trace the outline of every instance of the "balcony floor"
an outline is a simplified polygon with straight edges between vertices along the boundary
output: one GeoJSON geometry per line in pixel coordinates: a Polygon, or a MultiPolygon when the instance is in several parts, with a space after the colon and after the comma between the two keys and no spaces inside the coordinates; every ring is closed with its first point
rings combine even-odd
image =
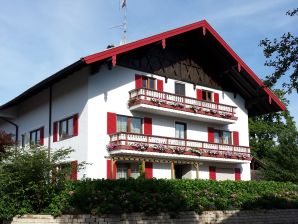
{"type": "Polygon", "coordinates": [[[216,117],[214,116],[205,115],[197,113],[194,113],[177,110],[162,107],[150,105],[142,103],[131,106],[130,109],[131,111],[150,112],[148,113],[158,114],[163,116],[167,116],[176,117],[187,119],[199,121],[210,123],[223,124],[231,124],[237,122],[234,120],[216,117]]]}

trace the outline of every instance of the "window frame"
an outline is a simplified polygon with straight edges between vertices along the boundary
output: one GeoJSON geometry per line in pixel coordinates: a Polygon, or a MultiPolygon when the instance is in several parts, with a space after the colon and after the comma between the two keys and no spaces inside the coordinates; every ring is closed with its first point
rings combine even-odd
{"type": "Polygon", "coordinates": [[[35,129],[31,131],[30,130],[29,137],[29,141],[30,145],[42,145],[40,144],[41,138],[41,130],[45,127],[42,127],[35,129]],[[34,133],[35,135],[35,141],[32,140],[32,137],[34,133]],[[39,131],[39,141],[37,141],[37,134],[39,131]]]}
{"type": "Polygon", "coordinates": [[[143,134],[144,130],[144,126],[143,128],[144,122],[144,118],[138,117],[128,116],[124,115],[116,114],[116,132],[122,132],[124,131],[118,131],[117,123],[118,117],[126,117],[127,119],[127,130],[125,131],[123,132],[129,133],[139,134],[143,134]],[[132,132],[132,119],[140,119],[141,123],[140,128],[140,133],[136,132],[132,132]]]}
{"type": "Polygon", "coordinates": [[[116,179],[125,179],[132,178],[136,179],[140,176],[139,167],[142,164],[138,163],[135,163],[135,164],[131,162],[119,162],[121,163],[116,163],[116,179]],[[125,175],[127,176],[123,178],[118,178],[118,172],[121,165],[126,171],[125,175]],[[134,175],[132,175],[132,169],[133,171],[132,167],[133,168],[137,167],[137,172],[134,172],[134,175]],[[136,175],[137,174],[139,175],[136,175]]]}
{"type": "Polygon", "coordinates": [[[153,90],[157,90],[157,88],[156,79],[152,77],[144,76],[142,76],[142,88],[153,90]],[[150,81],[153,81],[153,88],[150,87],[150,83],[151,85],[150,81]],[[143,85],[145,80],[146,84],[146,86],[143,85]]]}
{"type": "Polygon", "coordinates": [[[59,141],[62,140],[68,139],[74,137],[74,116],[76,115],[72,115],[72,116],[67,117],[58,121],[58,133],[59,141]],[[66,126],[67,135],[65,136],[62,135],[62,123],[67,121],[66,126]],[[68,121],[71,121],[72,123],[72,133],[70,136],[69,131],[69,126],[68,121]]]}
{"type": "MultiPolygon", "coordinates": [[[[176,95],[182,96],[186,96],[186,92],[185,83],[177,82],[175,82],[175,86],[174,90],[176,95]],[[176,85],[180,85],[184,87],[184,93],[183,94],[179,93],[177,93],[178,88],[176,88],[176,85]]],[[[180,88],[179,89],[180,91],[180,88]]]]}
{"type": "Polygon", "coordinates": [[[175,138],[180,139],[187,139],[187,123],[178,121],[175,121],[175,138]],[[179,124],[184,126],[184,138],[182,138],[176,137],[176,124],[179,124]]]}
{"type": "Polygon", "coordinates": [[[209,90],[202,89],[202,100],[209,102],[214,102],[214,92],[209,90]],[[210,93],[211,95],[210,96],[210,100],[207,98],[209,98],[207,94],[210,93]],[[204,98],[205,96],[205,100],[204,98]]]}
{"type": "Polygon", "coordinates": [[[232,145],[232,133],[231,131],[223,130],[214,129],[213,134],[214,132],[214,143],[219,144],[228,145],[232,145]],[[224,132],[229,133],[229,143],[224,143],[224,132]],[[215,133],[219,133],[219,142],[216,142],[215,137],[215,133]]]}

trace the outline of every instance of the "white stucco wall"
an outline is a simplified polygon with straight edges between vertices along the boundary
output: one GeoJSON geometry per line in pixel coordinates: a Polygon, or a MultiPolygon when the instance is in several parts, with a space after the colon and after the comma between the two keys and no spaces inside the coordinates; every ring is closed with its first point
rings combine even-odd
{"type": "MultiPolygon", "coordinates": [[[[79,136],[53,143],[51,138],[51,148],[72,147],[75,151],[69,160],[85,161],[91,164],[83,171],[78,175],[81,177],[85,176],[91,178],[106,178],[107,169],[105,156],[109,156],[105,146],[109,143],[109,137],[107,134],[107,112],[117,113],[123,115],[145,117],[151,117],[153,124],[152,129],[153,135],[157,135],[171,137],[175,137],[175,121],[179,121],[187,123],[187,138],[195,140],[208,141],[208,127],[212,127],[224,130],[235,131],[239,131],[239,137],[240,145],[245,146],[249,146],[247,112],[244,106],[245,104],[244,100],[238,95],[234,99],[234,94],[199,86],[196,88],[201,88],[219,93],[219,102],[225,104],[232,105],[237,107],[236,115],[238,119],[234,124],[224,125],[221,124],[217,125],[175,117],[170,117],[161,115],[130,111],[127,104],[129,99],[129,91],[135,88],[135,74],[148,75],[148,74],[117,66],[110,70],[105,66],[102,66],[96,74],[90,75],[88,67],[60,81],[53,86],[52,125],[54,121],[58,121],[77,113],[79,114],[79,136]]],[[[29,132],[37,128],[44,126],[44,131],[45,137],[44,142],[46,147],[48,144],[48,116],[49,112],[48,97],[49,90],[46,89],[37,95],[32,97],[21,104],[18,109],[18,118],[13,120],[18,123],[20,127],[19,135],[26,133],[29,139],[29,132]]],[[[159,164],[153,163],[153,176],[157,178],[171,178],[170,164],[159,164]]],[[[168,79],[167,83],[164,81],[164,91],[174,93],[175,80],[168,79]]],[[[186,95],[190,97],[196,97],[196,93],[192,84],[186,83],[186,95]]],[[[242,168],[244,179],[250,179],[249,164],[240,165],[240,161],[238,165],[242,168]]],[[[209,179],[209,171],[205,165],[200,168],[199,178],[209,179]]],[[[14,130],[5,123],[0,123],[0,127],[9,130],[14,130]]],[[[191,173],[191,177],[196,177],[194,168],[191,173]]],[[[153,75],[153,77],[164,80],[165,78],[153,75]]]]}

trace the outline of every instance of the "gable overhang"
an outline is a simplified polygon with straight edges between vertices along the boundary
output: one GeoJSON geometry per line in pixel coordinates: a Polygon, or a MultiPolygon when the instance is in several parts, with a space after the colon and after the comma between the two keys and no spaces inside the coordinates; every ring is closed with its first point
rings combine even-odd
{"type": "Polygon", "coordinates": [[[230,81],[231,81],[235,88],[235,94],[238,93],[246,100],[246,106],[250,116],[260,115],[272,112],[283,111],[287,109],[274,93],[269,90],[257,76],[244,62],[207,22],[205,20],[191,24],[156,35],[116,47],[108,49],[99,53],[93,54],[85,57],[58,72],[32,87],[14,99],[5,104],[0,106],[0,110],[13,106],[45,89],[83,67],[100,62],[101,61],[109,60],[113,66],[117,66],[117,57],[152,44],[160,44],[164,50],[167,46],[168,40],[174,39],[176,37],[185,35],[195,31],[200,33],[207,40],[209,44],[214,45],[221,58],[218,60],[224,60],[229,68],[226,72],[230,81]]]}

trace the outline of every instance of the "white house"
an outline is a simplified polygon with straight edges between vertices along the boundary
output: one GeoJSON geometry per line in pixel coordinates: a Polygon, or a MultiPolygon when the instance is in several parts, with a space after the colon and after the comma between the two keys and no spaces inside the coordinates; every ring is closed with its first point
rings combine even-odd
{"type": "Polygon", "coordinates": [[[73,165],[73,179],[85,177],[94,178],[115,178],[138,177],[139,167],[143,167],[147,178],[173,178],[250,180],[250,165],[251,157],[249,145],[248,117],[282,110],[286,108],[206,21],[201,21],[140,40],[106,50],[83,58],[39,83],[0,107],[0,129],[13,133],[20,146],[32,143],[43,145],[51,150],[63,147],[71,147],[75,150],[70,159],[73,165]],[[77,162],[85,161],[92,164],[77,174],[75,170],[77,162]]]}

